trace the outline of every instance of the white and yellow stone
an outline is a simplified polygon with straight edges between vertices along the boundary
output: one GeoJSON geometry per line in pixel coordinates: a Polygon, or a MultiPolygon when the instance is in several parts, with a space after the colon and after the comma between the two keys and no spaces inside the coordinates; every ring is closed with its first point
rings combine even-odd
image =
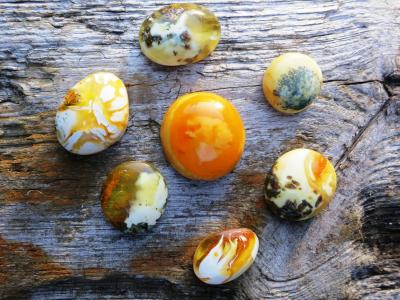
{"type": "Polygon", "coordinates": [[[221,30],[219,22],[216,16],[206,8],[200,5],[185,3],[183,4],[171,4],[155,12],[144,21],[140,29],[139,38],[139,42],[142,52],[151,60],[162,65],[172,66],[183,65],[199,61],[207,57],[216,48],[221,36],[221,30]]]}
{"type": "Polygon", "coordinates": [[[308,149],[301,148],[287,152],[280,157],[273,166],[271,171],[268,175],[265,184],[265,198],[270,205],[273,211],[281,217],[291,220],[303,220],[311,218],[325,208],[332,199],[335,193],[337,180],[335,170],[332,164],[321,154],[315,151],[308,149]]]}
{"type": "Polygon", "coordinates": [[[129,111],[129,104],[127,91],[125,86],[121,80],[114,74],[106,72],[97,72],[87,76],[68,91],[57,112],[55,121],[58,141],[67,150],[73,153],[83,155],[93,154],[104,150],[119,140],[123,135],[128,125],[129,111]]]}
{"type": "Polygon", "coordinates": [[[205,283],[214,285],[226,283],[235,279],[241,275],[251,266],[255,259],[258,252],[259,242],[255,233],[249,229],[244,228],[227,230],[216,234],[210,234],[200,242],[195,252],[193,260],[193,266],[196,276],[205,283]]]}
{"type": "Polygon", "coordinates": [[[153,166],[145,162],[129,161],[119,165],[112,170],[108,176],[104,184],[101,197],[101,202],[104,215],[107,220],[118,229],[128,232],[137,232],[145,230],[150,227],[155,225],[157,220],[159,219],[164,211],[168,194],[168,190],[164,179],[160,172],[153,166]]]}

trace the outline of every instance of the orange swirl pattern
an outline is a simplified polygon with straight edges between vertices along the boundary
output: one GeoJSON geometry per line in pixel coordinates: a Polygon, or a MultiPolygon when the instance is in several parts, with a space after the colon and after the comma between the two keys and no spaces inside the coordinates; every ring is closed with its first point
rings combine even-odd
{"type": "Polygon", "coordinates": [[[201,241],[195,252],[193,260],[193,267],[197,277],[204,282],[210,284],[220,284],[228,282],[238,277],[248,269],[254,261],[258,251],[259,243],[258,239],[255,233],[249,229],[243,228],[224,231],[220,233],[210,235],[201,241]]]}

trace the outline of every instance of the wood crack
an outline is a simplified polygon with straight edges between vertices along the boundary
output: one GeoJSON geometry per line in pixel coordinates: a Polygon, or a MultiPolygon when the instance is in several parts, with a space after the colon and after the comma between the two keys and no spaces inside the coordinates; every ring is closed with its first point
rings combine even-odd
{"type": "Polygon", "coordinates": [[[336,170],[340,167],[342,163],[346,161],[353,150],[356,146],[361,140],[364,134],[367,130],[375,121],[382,112],[386,110],[390,103],[391,97],[388,97],[380,107],[378,110],[367,122],[358,132],[354,138],[351,143],[347,148],[342,154],[334,165],[336,170]]]}
{"type": "Polygon", "coordinates": [[[384,80],[375,80],[377,79],[355,82],[347,82],[340,85],[353,85],[369,83],[377,83],[381,84],[386,93],[388,97],[383,103],[377,111],[358,132],[355,137],[352,141],[349,147],[344,151],[335,164],[335,169],[341,166],[342,163],[347,160],[348,157],[353,150],[362,138],[367,129],[373,124],[380,114],[386,110],[389,105],[391,100],[394,95],[390,89],[390,86],[395,85],[400,85],[400,82],[397,77],[394,80],[393,76],[394,72],[392,75],[386,76],[384,80]]]}

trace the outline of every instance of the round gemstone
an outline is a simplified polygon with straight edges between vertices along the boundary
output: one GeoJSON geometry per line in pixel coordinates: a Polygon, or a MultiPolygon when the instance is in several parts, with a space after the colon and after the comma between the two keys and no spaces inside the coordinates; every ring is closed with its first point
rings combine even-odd
{"type": "Polygon", "coordinates": [[[220,96],[212,93],[204,92],[188,93],[180,97],[172,104],[165,115],[161,128],[161,141],[167,158],[176,170],[184,176],[192,179],[209,180],[213,180],[223,176],[231,171],[240,159],[244,148],[245,140],[245,132],[243,124],[239,114],[235,107],[227,100],[220,96]]]}
{"type": "Polygon", "coordinates": [[[143,23],[140,29],[139,36],[139,42],[142,52],[151,60],[161,65],[172,66],[183,65],[196,62],[205,59],[215,49],[220,39],[221,34],[221,30],[219,22],[216,16],[209,10],[201,5],[184,3],[186,4],[172,4],[164,7],[150,15],[143,23]]]}
{"type": "Polygon", "coordinates": [[[128,125],[129,111],[129,104],[127,91],[125,86],[121,80],[112,73],[104,72],[97,72],[87,76],[70,89],[65,96],[64,100],[58,108],[55,121],[56,126],[57,138],[61,145],[67,150],[73,153],[83,155],[93,154],[104,150],[119,140],[123,135],[128,125]]]}
{"type": "Polygon", "coordinates": [[[335,169],[328,159],[318,152],[308,149],[301,148],[290,151],[284,154],[276,161],[266,179],[265,184],[265,197],[273,212],[283,218],[291,220],[303,220],[311,218],[323,210],[334,197],[337,182],[335,169]]]}
{"type": "Polygon", "coordinates": [[[265,72],[263,80],[263,88],[265,97],[272,107],[283,113],[291,114],[299,112],[303,110],[312,103],[313,100],[319,95],[322,85],[322,74],[320,68],[314,60],[308,56],[300,53],[286,53],[274,59],[265,72]]]}
{"type": "Polygon", "coordinates": [[[112,225],[121,230],[127,232],[141,232],[156,224],[156,222],[160,217],[164,211],[168,195],[167,187],[163,177],[159,171],[153,165],[143,162],[133,161],[129,161],[121,164],[114,168],[109,174],[103,186],[101,197],[101,203],[104,216],[112,225]]]}

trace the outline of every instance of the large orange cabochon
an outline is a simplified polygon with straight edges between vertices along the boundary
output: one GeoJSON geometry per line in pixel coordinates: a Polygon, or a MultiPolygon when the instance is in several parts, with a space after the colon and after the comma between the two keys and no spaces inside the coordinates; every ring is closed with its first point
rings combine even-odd
{"type": "Polygon", "coordinates": [[[180,97],[170,106],[164,118],[161,129],[161,138],[163,147],[167,158],[176,170],[186,177],[193,179],[209,180],[213,180],[225,175],[232,170],[240,159],[244,148],[245,138],[245,132],[242,120],[237,110],[229,101],[218,95],[206,92],[196,92],[187,94],[180,97]]]}

